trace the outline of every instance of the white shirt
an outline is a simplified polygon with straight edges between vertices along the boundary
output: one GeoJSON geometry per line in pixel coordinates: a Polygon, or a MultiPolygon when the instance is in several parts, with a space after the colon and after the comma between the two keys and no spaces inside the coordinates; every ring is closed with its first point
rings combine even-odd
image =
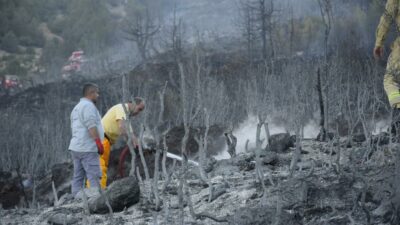
{"type": "Polygon", "coordinates": [[[75,106],[71,113],[71,123],[72,137],[70,142],[69,149],[70,150],[78,152],[97,152],[97,147],[95,142],[91,136],[89,132],[90,128],[96,127],[100,138],[102,141],[104,138],[104,131],[101,122],[101,117],[96,107],[92,101],[86,98],[81,98],[79,103],[75,106]]]}

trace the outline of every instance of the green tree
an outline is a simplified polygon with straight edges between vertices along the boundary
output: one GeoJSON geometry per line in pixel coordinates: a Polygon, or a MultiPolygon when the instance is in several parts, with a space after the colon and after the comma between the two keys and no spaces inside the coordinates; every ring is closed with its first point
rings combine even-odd
{"type": "Polygon", "coordinates": [[[53,41],[46,42],[45,46],[43,50],[43,54],[41,55],[40,62],[45,67],[48,72],[53,72],[55,73],[60,72],[61,68],[63,64],[66,60],[67,56],[63,50],[63,45],[56,39],[51,40],[53,41]]]}
{"type": "Polygon", "coordinates": [[[10,31],[3,37],[1,47],[2,49],[11,53],[16,53],[18,50],[18,40],[15,34],[11,31],[10,31]]]}
{"type": "Polygon", "coordinates": [[[2,36],[6,34],[9,29],[9,23],[8,19],[6,15],[0,12],[0,36],[2,36]]]}
{"type": "Polygon", "coordinates": [[[15,34],[15,35],[19,36],[23,36],[26,32],[26,29],[30,28],[27,26],[29,25],[31,20],[32,20],[32,16],[30,15],[29,11],[22,7],[18,7],[13,14],[13,16],[11,22],[11,27],[10,27],[15,34]]]}
{"type": "Polygon", "coordinates": [[[23,35],[19,36],[20,38],[19,40],[21,45],[28,46],[32,46],[43,47],[45,43],[45,39],[43,34],[39,29],[39,22],[34,18],[28,23],[23,35]]]}
{"type": "Polygon", "coordinates": [[[81,48],[88,52],[96,51],[112,44],[116,28],[114,21],[107,8],[104,0],[72,0],[67,10],[66,21],[62,36],[65,40],[66,49],[70,52],[76,50],[77,48],[81,48]]]}
{"type": "Polygon", "coordinates": [[[16,1],[14,1],[0,0],[0,36],[4,36],[11,28],[12,27],[11,20],[13,17],[14,12],[15,14],[16,5],[16,1]]]}
{"type": "Polygon", "coordinates": [[[8,65],[5,71],[8,74],[24,76],[27,74],[27,69],[22,66],[20,61],[15,59],[16,60],[12,60],[8,65]]]}

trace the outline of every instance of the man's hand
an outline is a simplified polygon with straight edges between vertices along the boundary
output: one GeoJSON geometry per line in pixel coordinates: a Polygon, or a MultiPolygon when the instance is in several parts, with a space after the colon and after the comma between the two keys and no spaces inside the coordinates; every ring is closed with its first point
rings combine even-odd
{"type": "Polygon", "coordinates": [[[104,153],[104,148],[102,143],[100,139],[101,138],[96,138],[95,140],[98,150],[98,154],[101,155],[104,153]]]}
{"type": "Polygon", "coordinates": [[[379,46],[377,46],[374,48],[374,52],[373,53],[376,60],[382,59],[384,51],[383,47],[379,46]]]}

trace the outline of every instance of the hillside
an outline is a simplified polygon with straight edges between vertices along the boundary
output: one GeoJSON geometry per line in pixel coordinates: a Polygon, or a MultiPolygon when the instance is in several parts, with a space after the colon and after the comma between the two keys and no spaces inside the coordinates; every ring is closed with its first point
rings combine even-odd
{"type": "MultiPolygon", "coordinates": [[[[61,79],[61,69],[73,51],[80,49],[84,51],[91,67],[97,68],[87,73],[99,73],[104,76],[110,70],[126,72],[142,62],[140,50],[137,44],[127,32],[127,24],[134,23],[148,12],[154,27],[158,27],[157,33],[149,38],[146,48],[147,54],[151,56],[170,50],[170,37],[174,19],[180,23],[184,47],[201,40],[209,43],[213,43],[213,47],[222,50],[231,50],[244,49],[246,45],[246,33],[243,22],[243,8],[238,1],[211,1],[205,0],[190,2],[177,0],[173,4],[161,3],[157,0],[153,0],[146,3],[136,0],[122,1],[124,0],[113,1],[103,0],[94,2],[89,0],[80,1],[50,0],[41,0],[34,3],[25,0],[19,1],[2,0],[0,11],[0,75],[15,74],[28,81],[26,87],[61,79]],[[223,14],[217,13],[224,10],[223,14]]],[[[296,53],[318,55],[322,53],[323,28],[317,5],[314,1],[301,1],[285,0],[275,4],[276,12],[273,17],[277,24],[274,37],[279,56],[287,57],[296,53]],[[292,13],[292,18],[281,16],[285,13],[292,13]],[[282,34],[291,31],[293,36],[282,34]],[[295,47],[292,42],[296,42],[295,47]]],[[[378,19],[381,5],[374,1],[339,1],[332,5],[335,12],[335,28],[332,33],[333,42],[345,42],[362,41],[354,48],[363,48],[363,52],[370,52],[370,48],[373,43],[373,33],[378,19]],[[348,24],[344,21],[355,21],[348,24]],[[343,32],[347,33],[344,39],[343,32]]],[[[259,37],[254,36],[252,41],[258,42],[259,37]]]]}

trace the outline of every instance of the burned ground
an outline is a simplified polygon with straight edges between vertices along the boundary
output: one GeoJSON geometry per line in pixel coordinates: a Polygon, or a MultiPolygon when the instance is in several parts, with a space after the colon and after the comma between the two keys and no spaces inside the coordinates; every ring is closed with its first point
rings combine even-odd
{"type": "MultiPolygon", "coordinates": [[[[352,161],[350,155],[357,151],[365,152],[368,147],[364,144],[350,148],[341,145],[341,156],[337,162],[337,155],[328,154],[333,145],[312,141],[302,141],[304,153],[293,176],[289,174],[288,167],[293,151],[277,153],[275,162],[266,164],[262,167],[266,177],[271,178],[265,180],[266,191],[264,192],[260,183],[256,178],[256,169],[242,165],[254,163],[254,152],[241,153],[236,158],[223,160],[214,162],[212,169],[209,173],[214,195],[209,203],[209,188],[203,184],[197,177],[198,170],[194,167],[190,168],[187,183],[189,189],[194,210],[197,214],[208,213],[226,222],[219,223],[205,217],[194,218],[190,216],[187,205],[185,209],[185,222],[192,224],[271,224],[281,221],[277,224],[349,224],[392,224],[393,210],[388,201],[394,193],[393,185],[394,169],[394,157],[393,152],[398,146],[383,145],[377,148],[368,160],[362,162],[352,161]]],[[[83,206],[81,202],[69,203],[49,208],[44,205],[37,209],[20,209],[4,210],[0,212],[5,224],[12,223],[29,223],[42,224],[56,219],[55,213],[73,224],[82,224],[86,221],[94,221],[105,224],[134,224],[138,223],[143,224],[154,223],[155,219],[163,225],[178,220],[178,212],[177,181],[174,177],[163,196],[164,203],[169,205],[168,217],[165,211],[154,211],[154,206],[147,201],[149,182],[140,183],[142,193],[139,202],[119,213],[115,212],[112,217],[106,215],[94,214],[87,216],[82,212],[83,206]]],[[[159,187],[162,187],[164,180],[160,180],[159,187]]]]}

